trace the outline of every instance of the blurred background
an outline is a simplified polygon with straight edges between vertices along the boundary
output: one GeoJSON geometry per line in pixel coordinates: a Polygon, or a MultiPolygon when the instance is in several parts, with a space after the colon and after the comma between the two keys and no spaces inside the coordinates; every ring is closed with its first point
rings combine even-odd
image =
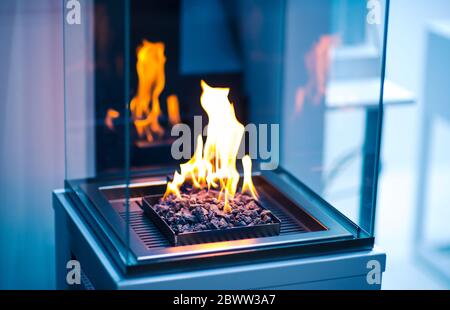
{"type": "MultiPolygon", "coordinates": [[[[450,69],[450,2],[446,0],[396,0],[391,3],[387,59],[387,81],[395,84],[402,96],[407,98],[404,103],[385,107],[376,225],[376,244],[387,253],[387,268],[383,281],[383,289],[450,289],[450,228],[446,222],[450,217],[450,95],[447,76],[450,69]]],[[[53,0],[26,1],[22,0],[2,0],[0,4],[0,101],[0,289],[54,289],[54,228],[51,191],[62,187],[65,174],[64,155],[64,101],[62,33],[62,2],[53,0]]],[[[344,190],[332,190],[325,194],[341,206],[352,199],[344,190]]],[[[330,128],[344,120],[338,116],[332,116],[327,121],[330,128]]],[[[333,138],[332,145],[339,145],[340,141],[333,138]]]]}

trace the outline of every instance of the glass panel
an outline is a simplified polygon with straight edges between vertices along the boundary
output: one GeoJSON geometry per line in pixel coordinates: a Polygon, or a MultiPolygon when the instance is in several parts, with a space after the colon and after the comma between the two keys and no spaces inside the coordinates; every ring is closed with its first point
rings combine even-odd
{"type": "Polygon", "coordinates": [[[175,193],[181,186],[175,170],[196,187],[214,187],[227,197],[236,191],[251,191],[253,185],[245,175],[252,162],[256,191],[266,189],[269,198],[285,201],[297,196],[297,207],[310,215],[317,238],[352,236],[354,227],[347,217],[371,235],[374,212],[381,117],[380,96],[384,58],[385,1],[347,0],[174,0],[158,1],[92,0],[83,2],[81,24],[65,24],[66,90],[66,164],[68,185],[79,186],[87,199],[102,216],[102,229],[111,229],[134,255],[127,263],[134,264],[134,256],[147,256],[151,253],[177,255],[157,242],[149,245],[136,229],[129,230],[129,226],[151,223],[143,212],[143,197],[154,194],[175,193]],[[196,155],[190,166],[183,171],[179,165],[192,159],[195,150],[196,155]],[[319,222],[312,221],[315,216],[321,216],[319,222]]]}
{"type": "MultiPolygon", "coordinates": [[[[96,177],[96,170],[95,161],[91,160],[95,157],[95,128],[97,124],[96,120],[94,84],[95,83],[94,74],[91,66],[94,62],[94,49],[95,39],[93,30],[93,0],[81,7],[79,14],[79,18],[83,17],[83,23],[77,16],[68,15],[64,5],[64,63],[65,85],[65,118],[66,180],[92,177],[96,177]]],[[[71,3],[64,0],[68,5],[71,3]]]]}
{"type": "Polygon", "coordinates": [[[95,223],[95,229],[101,229],[112,242],[114,251],[120,253],[120,257],[125,261],[129,259],[128,250],[128,220],[122,221],[120,225],[111,225],[116,221],[128,218],[128,154],[127,139],[129,128],[128,90],[129,78],[127,71],[129,61],[127,51],[127,1],[118,0],[110,1],[91,0],[79,1],[63,0],[64,44],[65,111],[66,186],[81,207],[81,212],[86,212],[87,218],[95,223]],[[113,214],[109,211],[111,206],[118,212],[113,214]],[[108,189],[114,187],[114,191],[108,189]]]}
{"type": "Polygon", "coordinates": [[[282,144],[281,155],[283,167],[313,190],[368,233],[372,235],[375,206],[375,198],[378,170],[376,165],[377,161],[380,132],[381,117],[380,92],[383,79],[385,5],[384,1],[358,1],[337,0],[333,1],[287,1],[285,39],[281,135],[282,144]]]}
{"type": "Polygon", "coordinates": [[[233,102],[238,120],[256,131],[255,150],[250,144],[246,146],[254,162],[255,170],[284,170],[311,189],[366,232],[372,236],[378,169],[377,165],[382,111],[380,95],[383,77],[386,1],[346,0],[220,1],[181,0],[161,3],[157,1],[131,1],[131,35],[130,57],[131,95],[130,162],[134,172],[155,172],[155,167],[169,167],[163,172],[172,178],[177,165],[190,159],[199,134],[209,120],[200,104],[202,92],[201,79],[213,86],[230,88],[229,100],[233,102]],[[189,129],[189,143],[180,148],[178,139],[185,131],[179,124],[186,124],[189,129]],[[198,124],[196,116],[204,116],[198,124]]]}

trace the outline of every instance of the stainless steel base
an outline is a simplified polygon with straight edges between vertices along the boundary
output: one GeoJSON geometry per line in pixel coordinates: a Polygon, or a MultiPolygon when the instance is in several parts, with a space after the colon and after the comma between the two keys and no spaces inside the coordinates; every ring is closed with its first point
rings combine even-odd
{"type": "Polygon", "coordinates": [[[385,271],[386,254],[375,248],[370,250],[304,257],[295,255],[282,260],[273,257],[267,260],[253,263],[242,259],[233,264],[210,266],[200,269],[191,269],[182,265],[177,269],[169,269],[163,272],[159,272],[152,270],[135,270],[131,273],[126,273],[118,266],[94,232],[87,224],[77,209],[70,200],[64,191],[55,191],[54,196],[54,203],[56,230],[56,262],[57,288],[62,289],[78,289],[85,288],[108,289],[381,289],[381,274],[385,271]],[[66,280],[68,270],[65,265],[71,258],[79,261],[81,267],[83,282],[79,285],[69,285],[66,280]]]}

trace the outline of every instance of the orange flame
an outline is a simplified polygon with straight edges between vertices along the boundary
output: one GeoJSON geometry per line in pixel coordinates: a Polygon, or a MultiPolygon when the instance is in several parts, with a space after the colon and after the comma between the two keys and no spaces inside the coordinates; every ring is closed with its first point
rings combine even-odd
{"type": "MultiPolygon", "coordinates": [[[[159,120],[161,114],[160,96],[165,87],[165,66],[166,60],[165,53],[165,45],[161,42],[154,43],[144,40],[142,44],[137,50],[137,61],[136,68],[138,76],[138,88],[136,96],[133,98],[130,104],[131,115],[138,134],[140,138],[144,138],[149,142],[154,141],[154,136],[161,137],[164,133],[164,128],[160,125],[159,120]]],[[[170,95],[167,100],[171,125],[179,122],[179,116],[178,99],[176,95],[170,95]]]]}
{"type": "Polygon", "coordinates": [[[339,43],[339,39],[335,36],[331,35],[324,35],[319,40],[305,56],[305,63],[308,75],[308,80],[307,85],[297,88],[295,109],[296,115],[302,111],[306,99],[308,98],[312,100],[314,104],[319,104],[321,100],[326,94],[326,85],[330,63],[330,50],[339,43]]]}
{"type": "MultiPolygon", "coordinates": [[[[180,173],[175,172],[172,182],[168,182],[164,198],[171,194],[180,197],[180,193],[179,188],[186,180],[190,180],[195,188],[220,188],[220,192],[219,199],[224,199],[224,212],[230,212],[231,208],[228,201],[235,195],[240,177],[236,167],[236,160],[239,148],[244,132],[244,126],[236,119],[234,107],[228,100],[229,88],[215,88],[211,87],[202,80],[201,84],[203,91],[201,97],[201,104],[208,116],[207,135],[206,141],[203,145],[203,140],[201,134],[197,138],[197,144],[196,149],[191,159],[186,163],[180,165],[180,173]]],[[[256,200],[257,196],[251,177],[251,159],[247,154],[242,160],[244,171],[244,179],[242,191],[251,194],[256,200]]]]}
{"type": "MultiPolygon", "coordinates": [[[[146,140],[148,142],[154,142],[155,136],[159,138],[163,136],[165,131],[159,122],[159,118],[162,114],[160,102],[160,96],[165,87],[165,66],[166,60],[164,43],[160,42],[155,43],[144,40],[142,44],[137,48],[137,58],[136,69],[138,77],[138,86],[137,93],[130,103],[131,116],[139,138],[146,140]]],[[[180,122],[179,101],[177,96],[173,94],[167,97],[167,107],[169,122],[172,126],[180,122]]],[[[104,122],[108,129],[114,130],[113,120],[121,115],[113,109],[108,109],[104,122]]]]}
{"type": "Polygon", "coordinates": [[[120,113],[119,112],[111,108],[107,110],[106,116],[104,122],[105,124],[111,131],[115,129],[114,124],[114,120],[120,117],[120,113]]]}
{"type": "Polygon", "coordinates": [[[138,76],[138,88],[136,96],[131,101],[130,106],[132,117],[139,137],[145,137],[150,142],[154,140],[153,135],[163,136],[164,130],[160,125],[158,120],[161,113],[159,97],[165,86],[165,76],[164,67],[166,60],[164,53],[165,46],[162,42],[154,43],[144,40],[142,45],[137,50],[137,61],[136,68],[138,76]]]}
{"type": "Polygon", "coordinates": [[[180,123],[181,119],[180,120],[179,104],[178,97],[175,95],[170,95],[167,99],[167,108],[169,119],[170,124],[174,125],[180,123]]]}

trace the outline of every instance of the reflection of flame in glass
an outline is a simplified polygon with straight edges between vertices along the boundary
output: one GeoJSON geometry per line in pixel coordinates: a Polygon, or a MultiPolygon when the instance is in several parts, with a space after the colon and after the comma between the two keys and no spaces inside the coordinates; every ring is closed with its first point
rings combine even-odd
{"type": "MultiPolygon", "coordinates": [[[[175,172],[172,182],[169,181],[164,198],[171,194],[180,197],[180,193],[179,188],[186,180],[190,180],[195,188],[220,188],[220,192],[219,199],[224,199],[224,212],[230,212],[231,210],[228,201],[234,197],[240,177],[236,167],[236,160],[239,148],[244,132],[244,126],[236,119],[234,107],[228,100],[229,88],[214,88],[209,86],[202,80],[202,86],[203,92],[201,96],[201,105],[208,115],[207,136],[204,146],[201,134],[197,138],[197,144],[196,149],[191,159],[187,162],[180,165],[180,173],[175,172]]],[[[252,182],[251,173],[251,159],[247,154],[242,160],[244,171],[244,178],[242,190],[257,198],[257,194],[252,182]]]]}
{"type": "Polygon", "coordinates": [[[107,110],[106,116],[104,122],[108,129],[110,129],[112,132],[114,129],[114,120],[118,118],[120,115],[120,113],[119,112],[111,108],[107,110]]]}
{"type": "Polygon", "coordinates": [[[181,119],[180,118],[179,106],[178,97],[175,95],[169,95],[167,99],[167,108],[169,119],[170,124],[174,125],[178,123],[180,123],[181,119]]]}
{"type": "Polygon", "coordinates": [[[209,255],[216,255],[218,251],[223,250],[229,249],[231,246],[235,249],[244,248],[251,245],[255,244],[255,239],[241,239],[243,240],[224,241],[199,244],[190,245],[181,247],[170,247],[166,249],[171,253],[186,253],[186,248],[188,247],[189,251],[194,251],[209,252],[209,255]]]}
{"type": "MultiPolygon", "coordinates": [[[[131,116],[135,126],[138,136],[148,142],[154,141],[155,137],[162,137],[165,131],[158,121],[161,115],[160,96],[165,87],[165,68],[166,58],[164,53],[165,49],[164,43],[160,42],[155,43],[144,40],[142,44],[137,49],[137,58],[136,69],[138,77],[138,84],[137,93],[130,103],[131,116]]],[[[180,122],[179,102],[177,96],[172,94],[167,99],[167,107],[169,122],[173,125],[180,122]]],[[[111,131],[115,128],[110,118],[116,118],[120,115],[116,110],[113,114],[109,108],[105,120],[105,124],[111,131]]]]}
{"type": "Polygon", "coordinates": [[[326,85],[330,62],[330,50],[338,44],[339,44],[339,37],[331,35],[322,35],[319,40],[305,56],[305,64],[307,71],[308,79],[307,84],[298,88],[296,94],[295,111],[296,115],[302,111],[306,99],[312,100],[312,103],[319,104],[326,93],[326,85]]]}
{"type": "Polygon", "coordinates": [[[138,88],[136,96],[132,100],[130,104],[131,114],[139,137],[145,137],[147,141],[152,142],[154,134],[161,136],[164,134],[164,130],[160,125],[158,120],[161,113],[159,97],[165,86],[165,75],[164,68],[166,60],[164,53],[165,46],[162,42],[154,43],[144,40],[142,44],[137,50],[137,61],[136,68],[138,76],[138,88]]]}

